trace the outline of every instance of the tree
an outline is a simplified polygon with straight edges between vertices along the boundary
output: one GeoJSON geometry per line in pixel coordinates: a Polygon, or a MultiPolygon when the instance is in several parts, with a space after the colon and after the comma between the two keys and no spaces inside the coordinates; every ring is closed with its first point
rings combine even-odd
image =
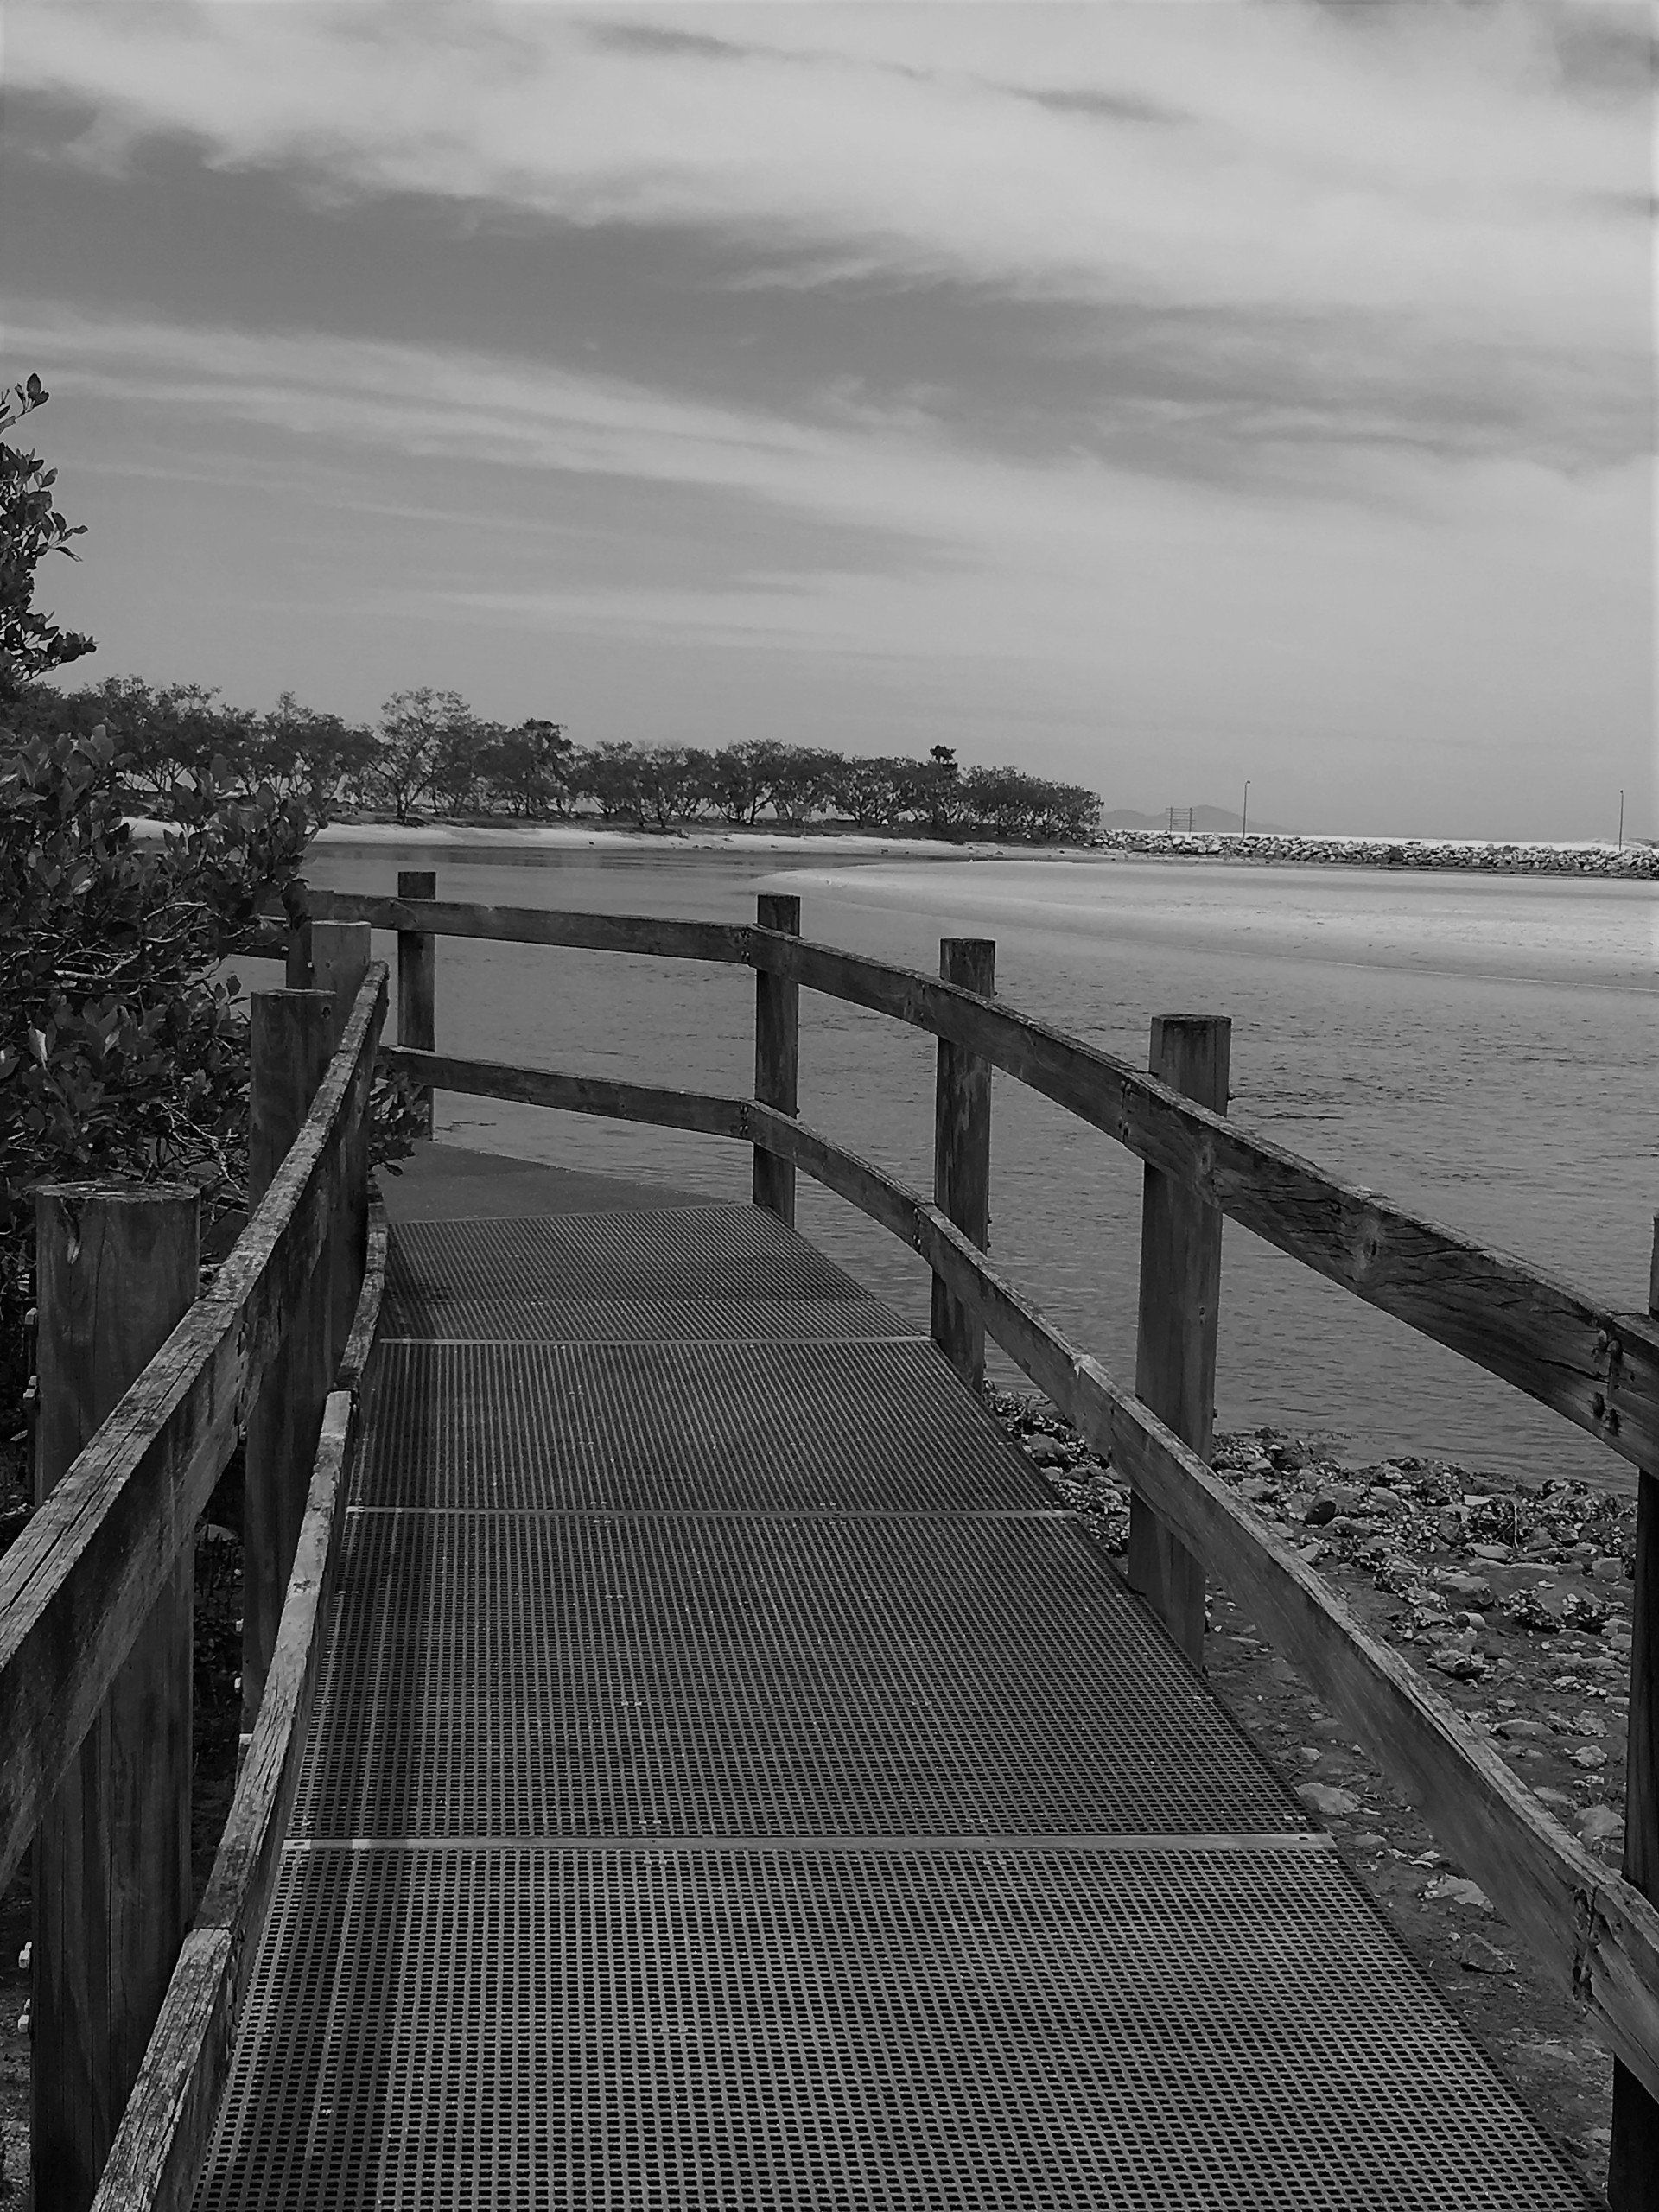
{"type": "Polygon", "coordinates": [[[251,761],[259,774],[270,780],[279,795],[296,800],[311,828],[321,828],[333,819],[344,791],[367,772],[376,755],[373,734],[362,726],[347,724],[338,715],[304,706],[291,690],[283,690],[272,710],[260,720],[251,746],[251,761]]]}
{"type": "MultiPolygon", "coordinates": [[[[35,569],[48,551],[79,558],[67,541],[85,532],[85,525],[70,525],[54,506],[56,469],[46,468],[40,457],[0,441],[0,702],[10,702],[30,679],[95,651],[92,637],[60,629],[51,617],[33,607],[35,569]]],[[[30,374],[25,382],[0,395],[0,432],[46,403],[49,397],[37,375],[30,374]]]]}
{"type": "Polygon", "coordinates": [[[575,748],[563,725],[543,719],[529,719],[513,729],[486,725],[479,753],[479,768],[489,794],[500,798],[512,814],[536,819],[567,810],[571,795],[569,779],[575,748]]]}
{"type": "Polygon", "coordinates": [[[711,756],[707,785],[713,802],[727,821],[753,827],[762,809],[772,802],[778,777],[786,770],[787,756],[791,749],[772,740],[753,740],[719,749],[711,756]]]}
{"type": "Polygon", "coordinates": [[[385,702],[372,759],[361,775],[359,787],[371,804],[388,808],[399,823],[408,822],[420,797],[431,794],[439,765],[440,746],[448,741],[452,747],[459,730],[464,727],[470,747],[475,725],[471,711],[459,694],[423,687],[396,693],[385,702]]]}
{"type": "Polygon", "coordinates": [[[582,749],[574,755],[570,771],[570,789],[575,794],[594,798],[603,819],[641,818],[638,753],[634,747],[621,741],[607,741],[595,747],[582,749]]]}
{"type": "Polygon", "coordinates": [[[902,759],[854,756],[839,760],[831,796],[832,803],[860,828],[887,827],[894,822],[900,809],[899,792],[917,764],[902,759]]]}

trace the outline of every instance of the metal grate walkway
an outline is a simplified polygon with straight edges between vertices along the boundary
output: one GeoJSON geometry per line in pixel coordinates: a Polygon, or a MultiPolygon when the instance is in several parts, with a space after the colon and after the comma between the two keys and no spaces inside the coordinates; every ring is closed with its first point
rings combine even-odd
{"type": "Polygon", "coordinates": [[[1320,1834],[931,1345],[770,1217],[739,1208],[400,1227],[345,1535],[343,1582],[289,1841],[199,2208],[1555,2208],[1590,2201],[1422,1980],[1320,1834]]]}

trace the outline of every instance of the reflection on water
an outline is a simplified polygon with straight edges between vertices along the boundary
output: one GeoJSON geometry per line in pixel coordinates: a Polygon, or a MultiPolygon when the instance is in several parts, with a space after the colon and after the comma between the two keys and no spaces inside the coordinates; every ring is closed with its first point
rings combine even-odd
{"type": "MultiPolygon", "coordinates": [[[[778,855],[587,850],[538,855],[537,865],[439,861],[441,894],[474,901],[744,919],[760,887],[798,891],[808,935],[934,971],[940,935],[994,936],[1001,995],[1141,1065],[1157,1013],[1226,1013],[1233,1020],[1233,1114],[1330,1170],[1630,1308],[1644,1305],[1656,1193],[1650,899],[1647,886],[1107,861],[778,866],[778,855]]],[[[1537,1478],[1573,1471],[1624,1484],[1624,1466],[1567,1425],[1229,1225],[1225,1234],[1218,1412],[1224,1427],[1268,1423],[1328,1432],[1357,1457],[1412,1450],[1537,1478]]],[[[438,1038],[441,1050],[698,1088],[747,1091],[752,1080],[753,981],[747,971],[448,939],[439,945],[438,1038]]],[[[1132,1376],[1141,1166],[1109,1141],[998,1074],[994,1082],[993,1245],[999,1260],[1069,1334],[1132,1376]]],[[[930,1186],[933,1041],[888,1021],[806,994],[801,1015],[804,1116],[916,1186],[930,1186]]],[[[711,1141],[453,1097],[440,1101],[440,1133],[463,1142],[746,1198],[747,1156],[711,1141]]],[[[912,1255],[824,1192],[803,1185],[800,1225],[854,1271],[925,1325],[927,1281],[912,1255]]],[[[398,857],[337,847],[315,855],[308,873],[320,886],[391,890],[398,857]]]]}

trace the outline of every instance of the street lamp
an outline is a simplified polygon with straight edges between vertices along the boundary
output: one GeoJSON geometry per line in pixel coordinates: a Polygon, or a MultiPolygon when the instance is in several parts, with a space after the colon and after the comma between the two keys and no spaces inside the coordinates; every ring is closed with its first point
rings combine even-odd
{"type": "Polygon", "coordinates": [[[1241,837],[1246,834],[1248,821],[1248,804],[1250,780],[1246,779],[1243,790],[1243,802],[1241,823],[1241,837]]]}

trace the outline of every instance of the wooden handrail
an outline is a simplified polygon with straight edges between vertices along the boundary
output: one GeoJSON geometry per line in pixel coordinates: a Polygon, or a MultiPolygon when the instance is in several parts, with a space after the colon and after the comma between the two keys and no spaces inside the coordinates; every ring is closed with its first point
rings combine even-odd
{"type": "Polygon", "coordinates": [[[1180,1440],[1092,1358],[1078,1351],[1002,1277],[938,1207],[806,1124],[753,1100],[628,1085],[413,1052],[387,1052],[387,1062],[438,1086],[626,1120],[639,1103],[652,1123],[702,1131],[756,1146],[800,1168],[909,1244],[1096,1449],[1109,1458],[1214,1577],[1231,1589],[1371,1751],[1383,1772],[1507,1913],[1541,1961],[1589,2011],[1608,2045],[1652,2094],[1659,2096],[1659,1910],[1572,1839],[1440,1695],[1361,1625],[1344,1605],[1180,1440]]]}
{"type": "Polygon", "coordinates": [[[211,2137],[219,2097],[226,2080],[276,1878],[321,1666],[337,1569],[346,1481],[354,1436],[357,1398],[383,1295],[387,1245],[385,1212],[377,1205],[370,1211],[367,1267],[335,1389],[327,1401],[303,1520],[265,1688],[203,1901],[185,1942],[98,2190],[92,2212],[189,2212],[211,2137]]]}
{"type": "Polygon", "coordinates": [[[740,965],[749,963],[748,929],[743,925],[424,900],[306,887],[306,911],[308,920],[367,921],[374,928],[712,962],[740,965]]]}
{"type": "Polygon", "coordinates": [[[973,1052],[1122,1144],[1291,1257],[1562,1414],[1632,1465],[1659,1465],[1659,1331],[1645,1314],[1612,1309],[1533,1265],[1332,1176],[1307,1160],[1197,1104],[1130,1064],[1058,1028],[923,973],[763,928],[404,900],[320,891],[307,895],[316,915],[352,915],[387,927],[741,963],[901,1021],[973,1052]]]}
{"type": "Polygon", "coordinates": [[[1524,1262],[1335,1179],[1306,1160],[1184,1097],[1152,1077],[1058,1029],[925,975],[779,934],[750,931],[753,961],[815,991],[887,1014],[968,1047],[1197,1192],[1221,1211],[1312,1269],[1465,1357],[1578,1424],[1634,1465],[1659,1465],[1659,1333],[1643,1315],[1615,1312],[1524,1262]]]}
{"type": "Polygon", "coordinates": [[[377,963],[365,979],[305,1126],[207,1294],[199,1299],[0,1562],[0,1885],[9,1879],[58,1783],[75,1754],[228,1460],[323,1246],[351,1166],[348,1140],[366,1112],[387,989],[387,969],[377,963]]]}

